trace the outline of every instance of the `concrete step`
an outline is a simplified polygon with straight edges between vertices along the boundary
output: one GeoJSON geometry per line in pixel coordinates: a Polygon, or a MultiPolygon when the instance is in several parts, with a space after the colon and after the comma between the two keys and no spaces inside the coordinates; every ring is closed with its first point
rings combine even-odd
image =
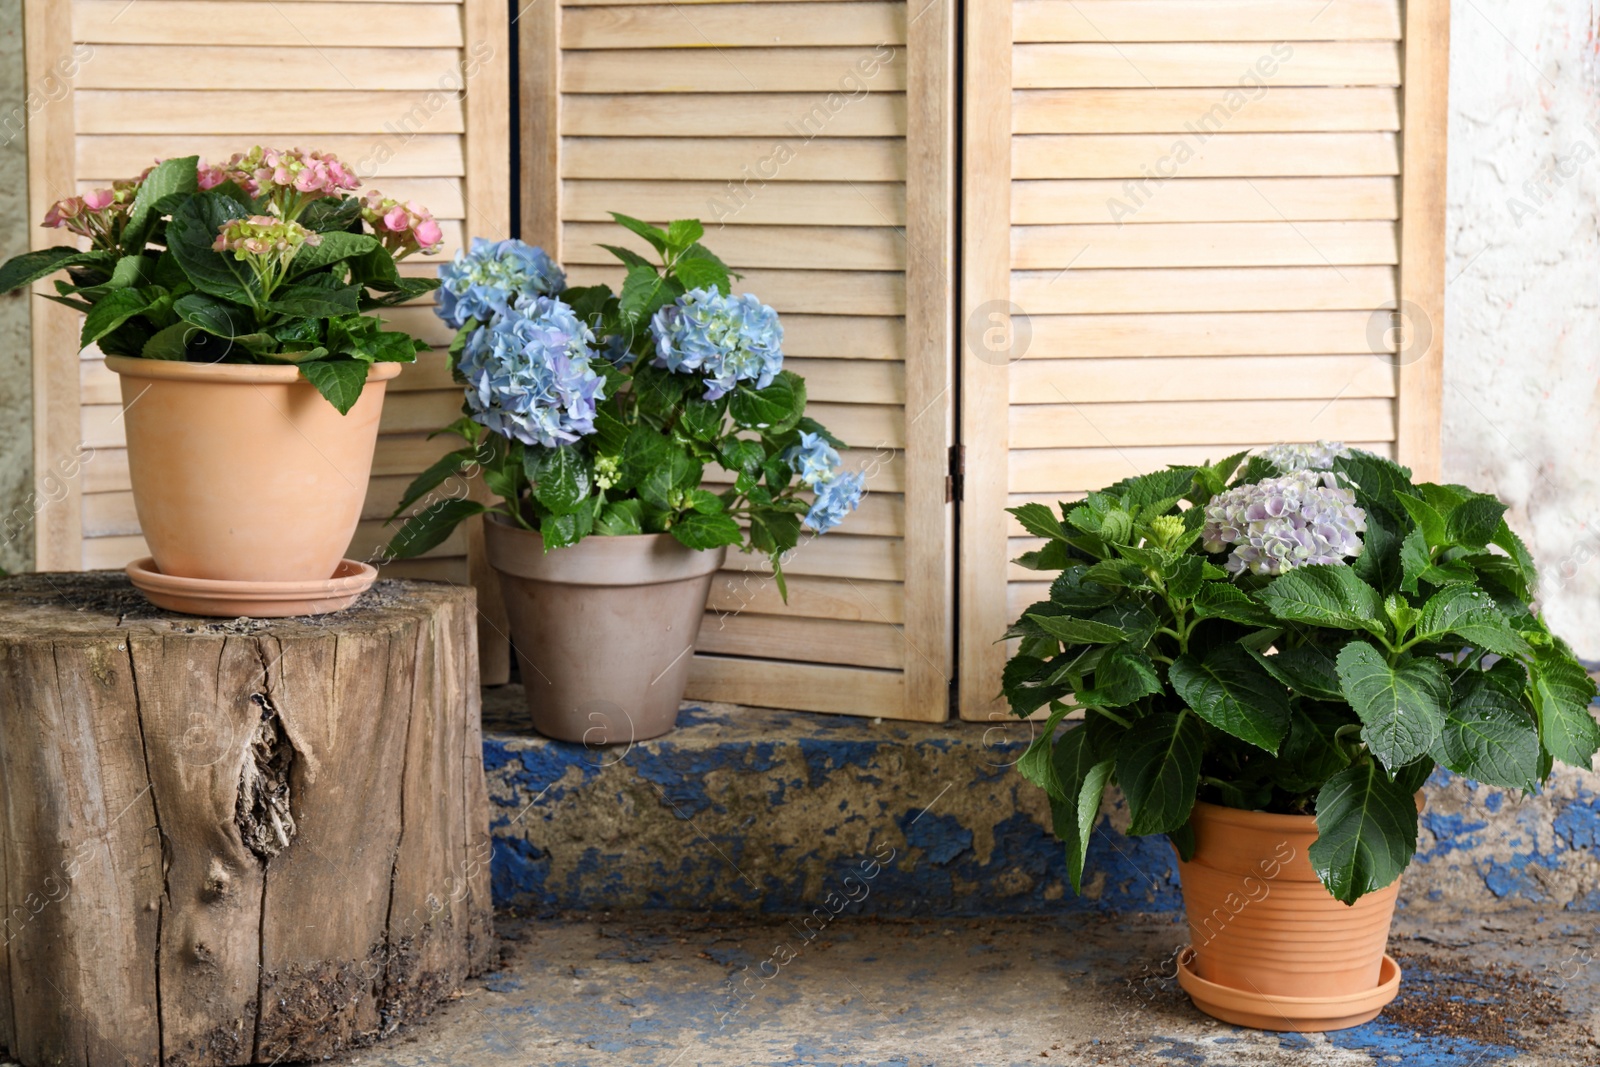
{"type": "Polygon", "coordinates": [[[1306,1036],[1246,1031],[1216,1022],[1193,1010],[1171,977],[1172,954],[1185,938],[1175,915],[1067,915],[997,919],[885,920],[850,907],[815,932],[783,917],[646,912],[550,916],[540,922],[503,916],[504,965],[420,1027],[404,1029],[387,1043],[338,1061],[353,1067],[471,1064],[475,1067],[867,1067],[982,1067],[1030,1064],[1222,1067],[1487,1067],[1492,1064],[1568,1067],[1600,1063],[1600,1050],[1589,1029],[1600,1006],[1593,925],[1562,925],[1529,910],[1505,913],[1492,925],[1422,908],[1400,919],[1391,947],[1404,968],[1401,997],[1376,1022],[1335,1034],[1306,1036]]]}
{"type": "MultiPolygon", "coordinates": [[[[1068,886],[1062,849],[1049,833],[1046,800],[1012,766],[1030,740],[1032,726],[1018,722],[918,724],[713,705],[684,709],[678,731],[658,740],[603,748],[549,741],[529,731],[519,686],[485,691],[485,759],[494,809],[494,889],[497,904],[541,910],[666,909],[807,915],[867,861],[882,865],[860,910],[884,917],[1048,915],[1112,912],[1173,913],[1180,905],[1171,849],[1163,839],[1125,837],[1127,811],[1119,799],[1104,806],[1089,858],[1090,878],[1080,898],[1068,886]]],[[[1403,908],[1435,902],[1475,916],[1536,904],[1551,914],[1600,912],[1600,776],[1562,768],[1544,794],[1533,798],[1439,774],[1428,787],[1417,861],[1404,877],[1403,908]]]]}

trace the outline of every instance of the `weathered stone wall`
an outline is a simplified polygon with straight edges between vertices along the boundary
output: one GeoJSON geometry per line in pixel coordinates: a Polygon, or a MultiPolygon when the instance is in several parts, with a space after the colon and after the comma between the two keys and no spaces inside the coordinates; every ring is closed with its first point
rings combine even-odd
{"type": "MultiPolygon", "coordinates": [[[[31,368],[28,299],[26,292],[0,296],[0,516],[9,516],[26,504],[31,485],[32,451],[31,368]]],[[[0,0],[0,261],[28,248],[28,226],[25,116],[26,97],[20,0],[0,0]]],[[[32,559],[31,531],[13,536],[13,524],[0,522],[0,567],[10,572],[28,568],[32,559]]]]}
{"type": "Polygon", "coordinates": [[[1457,0],[1453,3],[1448,268],[1444,417],[1445,473],[1449,480],[1493,490],[1514,506],[1510,521],[1525,534],[1545,573],[1548,619],[1587,659],[1600,659],[1600,440],[1595,428],[1600,412],[1600,135],[1596,81],[1600,63],[1599,15],[1590,0],[1457,0]]]}

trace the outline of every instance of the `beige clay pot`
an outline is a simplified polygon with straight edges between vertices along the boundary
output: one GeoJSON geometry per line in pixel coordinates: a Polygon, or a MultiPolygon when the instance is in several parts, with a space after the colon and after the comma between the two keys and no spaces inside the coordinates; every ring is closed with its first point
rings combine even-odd
{"type": "Polygon", "coordinates": [[[1190,816],[1197,844],[1193,859],[1178,863],[1193,949],[1180,961],[1179,980],[1201,1010],[1229,1022],[1263,1029],[1307,1032],[1354,1027],[1375,1017],[1398,991],[1399,970],[1384,952],[1399,890],[1399,881],[1348,906],[1336,900],[1318,880],[1307,853],[1318,836],[1314,817],[1243,811],[1201,802],[1190,816]]]}
{"type": "Polygon", "coordinates": [[[131,483],[139,522],[159,572],[185,578],[256,582],[310,582],[331,579],[349,546],[365,499],[387,380],[401,372],[400,363],[377,363],[370,368],[363,393],[351,411],[343,416],[292,366],[205,364],[111,356],[104,362],[120,376],[131,483]]]}
{"type": "Polygon", "coordinates": [[[545,552],[540,534],[517,527],[501,516],[489,515],[485,524],[486,555],[500,578],[533,727],[546,737],[594,745],[626,743],[663,735],[674,727],[713,577],[725,558],[726,549],[699,551],[686,548],[669,535],[590,536],[576,545],[545,552]]]}

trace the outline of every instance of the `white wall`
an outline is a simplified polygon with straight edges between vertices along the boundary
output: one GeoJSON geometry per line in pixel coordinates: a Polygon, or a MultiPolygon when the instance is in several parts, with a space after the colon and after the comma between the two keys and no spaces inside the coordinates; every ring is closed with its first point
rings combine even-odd
{"type": "Polygon", "coordinates": [[[1453,6],[1444,426],[1445,478],[1495,492],[1513,506],[1510,522],[1528,541],[1544,572],[1548,621],[1589,660],[1600,660],[1600,344],[1600,234],[1595,230],[1600,193],[1600,15],[1588,0],[1455,0],[1453,6]]]}

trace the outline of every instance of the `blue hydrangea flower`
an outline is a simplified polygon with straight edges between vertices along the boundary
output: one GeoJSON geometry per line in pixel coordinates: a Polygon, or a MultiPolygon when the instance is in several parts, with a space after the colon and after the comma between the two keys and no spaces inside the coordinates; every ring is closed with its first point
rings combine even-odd
{"type": "Polygon", "coordinates": [[[787,450],[783,457],[784,461],[799,477],[806,486],[813,488],[832,479],[837,473],[842,463],[839,454],[821,435],[801,432],[800,443],[787,450]]]}
{"type": "Polygon", "coordinates": [[[803,521],[805,525],[820,534],[825,532],[840,524],[848,514],[854,511],[859,505],[864,485],[864,474],[860,472],[835,472],[834,476],[818,485],[814,502],[803,521]]]}
{"type": "Polygon", "coordinates": [[[604,338],[601,345],[601,354],[605,360],[618,367],[626,367],[634,361],[635,355],[630,350],[631,341],[629,336],[621,334],[611,334],[604,338]]]}
{"type": "Polygon", "coordinates": [[[461,355],[458,367],[467,381],[467,399],[475,420],[497,434],[531,445],[554,447],[593,433],[597,401],[603,399],[603,381],[589,363],[599,355],[593,350],[594,335],[567,304],[549,296],[525,297],[490,318],[487,324],[473,331],[461,355]]]}
{"type": "Polygon", "coordinates": [[[651,328],[657,354],[654,365],[679,373],[702,373],[707,377],[705,400],[716,400],[727,394],[739,381],[752,381],[757,389],[767,387],[782,368],[783,329],[776,312],[751,294],[725,296],[715,289],[693,289],[683,295],[674,304],[663,307],[652,317],[651,328]]]}
{"type": "Polygon", "coordinates": [[[484,323],[495,313],[502,313],[511,308],[519,297],[554,296],[566,288],[565,274],[542,249],[514,239],[493,242],[482,238],[473,238],[470,252],[457,251],[453,262],[439,266],[440,286],[436,313],[452,328],[458,329],[470,318],[484,323]]]}

